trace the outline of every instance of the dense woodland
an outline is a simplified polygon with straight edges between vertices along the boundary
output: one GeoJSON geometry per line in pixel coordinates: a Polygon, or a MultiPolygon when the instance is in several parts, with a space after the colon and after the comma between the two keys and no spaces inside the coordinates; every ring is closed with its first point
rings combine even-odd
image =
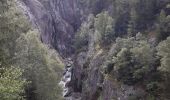
{"type": "MultiPolygon", "coordinates": [[[[114,51],[106,59],[105,66],[103,66],[102,70],[106,78],[108,76],[116,80],[121,84],[140,86],[148,93],[144,100],[169,100],[170,90],[170,49],[170,4],[169,0],[165,2],[161,2],[161,0],[79,0],[83,8],[88,6],[91,11],[95,13],[89,15],[85,21],[81,25],[75,34],[73,47],[76,53],[87,50],[90,43],[89,38],[93,37],[95,49],[101,49],[108,53],[110,48],[114,46],[114,51]],[[109,4],[113,4],[113,8],[109,9],[103,9],[109,4]]],[[[59,72],[62,72],[63,65],[59,58],[59,56],[56,51],[51,49],[40,41],[40,34],[38,30],[32,28],[31,23],[30,23],[17,5],[16,0],[0,0],[0,100],[63,100],[61,89],[58,84],[61,78],[59,72]]],[[[129,96],[129,100],[139,100],[140,94],[133,96],[129,96]]]]}
{"type": "MultiPolygon", "coordinates": [[[[131,85],[140,85],[144,87],[148,94],[147,100],[165,100],[165,98],[170,99],[169,96],[169,75],[170,49],[169,45],[170,43],[170,3],[161,4],[161,0],[126,0],[128,1],[120,0],[115,0],[113,1],[108,1],[108,2],[112,3],[116,6],[114,10],[110,12],[106,11],[102,11],[102,12],[96,15],[91,15],[88,17],[88,21],[84,22],[79,30],[76,35],[75,40],[75,47],[78,52],[88,49],[88,46],[90,34],[93,34],[95,43],[95,48],[100,50],[102,48],[105,52],[109,52],[109,48],[113,45],[115,50],[111,54],[107,59],[106,64],[104,67],[104,72],[106,76],[110,76],[115,79],[124,84],[131,85]]],[[[139,100],[138,96],[130,96],[128,100],[139,100]]],[[[103,0],[103,2],[107,7],[107,0],[105,3],[103,0]]],[[[94,10],[100,10],[99,8],[94,10]]],[[[101,1],[97,3],[102,3],[101,1]]]]}
{"type": "Polygon", "coordinates": [[[59,59],[57,59],[57,55],[55,51],[51,50],[49,51],[48,47],[42,44],[39,38],[39,32],[31,28],[30,24],[27,19],[26,21],[26,16],[22,14],[22,13],[16,5],[16,1],[14,0],[1,0],[0,3],[0,100],[22,100],[26,99],[31,100],[60,100],[62,95],[57,91],[60,91],[60,88],[57,83],[58,83],[60,77],[61,76],[56,74],[57,71],[61,71],[62,66],[63,66],[59,59]]]}

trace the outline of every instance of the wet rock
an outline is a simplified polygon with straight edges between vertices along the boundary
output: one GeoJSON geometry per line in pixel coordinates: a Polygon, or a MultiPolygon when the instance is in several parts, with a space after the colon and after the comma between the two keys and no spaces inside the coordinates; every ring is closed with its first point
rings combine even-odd
{"type": "Polygon", "coordinates": [[[68,97],[71,96],[72,90],[70,88],[66,88],[65,90],[64,88],[63,95],[64,97],[68,97]]]}

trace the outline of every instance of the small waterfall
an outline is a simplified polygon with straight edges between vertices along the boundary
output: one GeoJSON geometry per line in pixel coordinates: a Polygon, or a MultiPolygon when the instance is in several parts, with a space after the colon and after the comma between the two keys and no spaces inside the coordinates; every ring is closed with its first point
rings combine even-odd
{"type": "Polygon", "coordinates": [[[65,71],[63,72],[63,76],[59,84],[62,88],[63,90],[62,94],[63,92],[63,97],[65,97],[65,100],[81,100],[81,98],[79,94],[75,93],[74,93],[73,89],[71,85],[73,85],[71,83],[72,79],[73,65],[73,60],[72,62],[71,58],[67,58],[65,62],[65,71]]]}
{"type": "Polygon", "coordinates": [[[70,88],[69,87],[69,86],[71,82],[72,73],[72,69],[73,63],[69,57],[65,62],[66,66],[65,64],[65,70],[63,74],[63,76],[59,84],[61,87],[62,85],[63,91],[63,96],[65,97],[69,97],[71,94],[72,89],[70,88]]]}

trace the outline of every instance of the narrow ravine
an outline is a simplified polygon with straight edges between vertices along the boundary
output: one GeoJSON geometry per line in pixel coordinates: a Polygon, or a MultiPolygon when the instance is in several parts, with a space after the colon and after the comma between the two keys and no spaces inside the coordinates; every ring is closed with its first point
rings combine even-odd
{"type": "Polygon", "coordinates": [[[72,85],[73,69],[74,65],[72,59],[71,58],[67,58],[66,60],[65,58],[65,69],[63,73],[63,76],[59,84],[62,88],[63,90],[63,98],[64,96],[66,100],[81,100],[81,96],[80,93],[74,93],[74,91],[72,87],[73,83],[72,85]]]}
{"type": "Polygon", "coordinates": [[[61,91],[65,100],[129,100],[129,98],[136,98],[134,100],[149,100],[145,98],[150,97],[148,87],[152,89],[158,80],[152,82],[153,76],[161,73],[157,69],[159,64],[154,62],[156,58],[157,52],[156,46],[158,41],[157,32],[161,30],[165,37],[169,37],[168,29],[169,27],[166,28],[168,30],[162,30],[162,26],[157,25],[169,25],[168,22],[170,5],[168,0],[119,0],[21,0],[19,4],[23,11],[28,17],[28,18],[35,28],[39,30],[41,42],[56,50],[56,51],[61,57],[65,66],[63,69],[64,71],[59,84],[63,91],[61,91]],[[141,58],[142,57],[141,52],[143,49],[150,53],[146,54],[146,59],[141,58]],[[167,17],[166,22],[165,20],[160,24],[162,17],[167,17]],[[145,68],[145,63],[149,69],[145,68]],[[138,59],[138,55],[141,55],[138,59]],[[153,75],[149,75],[152,73],[153,71],[153,75]],[[149,60],[153,58],[154,60],[149,60]]]}

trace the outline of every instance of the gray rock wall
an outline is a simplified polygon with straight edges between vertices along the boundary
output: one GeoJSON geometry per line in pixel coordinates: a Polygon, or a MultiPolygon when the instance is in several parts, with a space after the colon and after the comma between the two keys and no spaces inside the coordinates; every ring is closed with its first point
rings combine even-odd
{"type": "Polygon", "coordinates": [[[77,5],[77,1],[75,0],[23,0],[22,3],[23,7],[25,6],[26,9],[29,9],[27,13],[31,14],[32,17],[34,17],[30,19],[36,27],[40,30],[41,34],[41,39],[43,43],[47,44],[52,47],[53,47],[64,57],[69,56],[73,53],[73,49],[71,45],[73,42],[73,38],[74,34],[80,25],[81,23],[81,19],[80,10],[77,5]]]}

